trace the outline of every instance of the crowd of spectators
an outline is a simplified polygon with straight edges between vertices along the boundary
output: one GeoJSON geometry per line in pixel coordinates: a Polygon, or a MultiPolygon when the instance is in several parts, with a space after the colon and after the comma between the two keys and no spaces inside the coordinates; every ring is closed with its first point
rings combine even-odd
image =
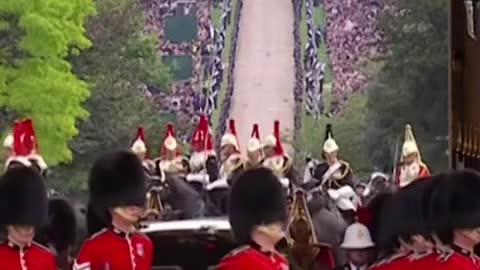
{"type": "MultiPolygon", "coordinates": [[[[176,56],[187,55],[191,57],[193,67],[192,74],[189,79],[173,82],[169,91],[160,91],[149,86],[144,92],[158,105],[160,111],[175,113],[180,134],[189,132],[192,122],[196,122],[199,114],[206,114],[210,116],[219,105],[218,98],[224,78],[224,71],[226,67],[223,62],[227,28],[232,20],[233,0],[143,0],[146,20],[145,32],[156,34],[159,39],[158,49],[161,56],[176,56]],[[178,15],[196,15],[198,30],[196,39],[191,42],[184,42],[176,43],[169,40],[165,33],[165,25],[168,17],[178,15]],[[222,10],[218,30],[213,26],[212,17],[212,9],[215,5],[222,10]],[[186,124],[183,129],[181,123],[186,124]]],[[[227,118],[233,90],[233,71],[235,57],[230,55],[228,70],[226,74],[229,80],[228,85],[232,85],[227,91],[220,110],[220,123],[227,118]]],[[[232,45],[232,50],[236,45],[236,41],[238,37],[238,31],[234,31],[232,45]]]]}
{"type": "Polygon", "coordinates": [[[196,0],[192,1],[184,0],[143,0],[146,22],[145,31],[156,35],[159,40],[158,48],[160,56],[189,56],[192,60],[192,74],[188,79],[184,80],[173,81],[171,88],[166,91],[158,91],[158,89],[148,89],[151,97],[158,106],[160,111],[175,113],[180,119],[195,119],[196,111],[194,105],[203,83],[203,70],[207,68],[208,59],[204,60],[210,57],[211,45],[213,42],[213,29],[211,15],[211,1],[207,0],[196,0]],[[180,15],[189,16],[187,15],[196,16],[197,26],[197,38],[191,41],[185,41],[177,43],[171,41],[165,33],[165,29],[166,21],[169,16],[178,16],[180,15]]]}
{"type": "Polygon", "coordinates": [[[367,81],[366,75],[359,69],[358,64],[363,60],[387,53],[387,47],[384,41],[384,37],[378,26],[378,18],[382,10],[383,5],[381,0],[347,0],[343,1],[331,0],[323,0],[324,8],[326,12],[326,24],[324,29],[327,52],[329,56],[334,78],[332,88],[332,109],[331,113],[336,114],[341,113],[344,109],[348,96],[352,93],[363,90],[367,81]]]}
{"type": "Polygon", "coordinates": [[[307,35],[308,37],[304,57],[305,76],[306,106],[306,110],[307,114],[317,118],[324,114],[324,101],[323,88],[325,67],[325,63],[321,62],[318,56],[319,47],[322,40],[323,35],[320,27],[316,27],[314,19],[314,5],[313,0],[306,0],[305,3],[306,15],[307,35]]]}

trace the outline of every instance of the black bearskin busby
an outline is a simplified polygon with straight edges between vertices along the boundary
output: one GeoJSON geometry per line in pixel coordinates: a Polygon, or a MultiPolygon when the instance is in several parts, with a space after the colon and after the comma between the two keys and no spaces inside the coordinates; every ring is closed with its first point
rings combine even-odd
{"type": "Polygon", "coordinates": [[[462,170],[449,173],[442,176],[442,180],[435,189],[432,196],[431,207],[432,215],[435,215],[434,226],[434,231],[440,238],[446,244],[453,239],[453,230],[458,229],[472,229],[480,227],[480,196],[478,196],[478,190],[480,190],[480,174],[470,170],[462,170]]]}
{"type": "Polygon", "coordinates": [[[376,243],[383,256],[392,254],[399,245],[399,239],[409,243],[414,235],[421,235],[428,239],[430,235],[428,223],[428,215],[424,211],[425,208],[423,198],[424,191],[430,184],[430,179],[419,179],[391,196],[382,208],[381,219],[378,229],[375,233],[376,243]]]}
{"type": "Polygon", "coordinates": [[[4,226],[9,225],[30,225],[39,227],[47,223],[48,204],[47,193],[43,177],[32,168],[23,167],[7,169],[0,182],[0,225],[4,226]]]}
{"type": "Polygon", "coordinates": [[[283,189],[278,179],[271,170],[264,168],[255,168],[245,171],[239,175],[232,185],[229,201],[229,219],[233,233],[237,241],[242,244],[247,244],[251,241],[250,237],[251,233],[255,226],[260,225],[268,225],[277,222],[285,222],[287,217],[286,206],[286,201],[283,189]]]}
{"type": "Polygon", "coordinates": [[[89,185],[90,203],[98,217],[109,223],[108,218],[108,213],[109,209],[116,207],[133,205],[142,207],[145,206],[146,196],[146,176],[140,159],[134,154],[128,151],[118,151],[106,154],[98,159],[94,164],[91,170],[89,180],[89,185]]]}
{"type": "Polygon", "coordinates": [[[69,247],[74,246],[77,232],[77,222],[74,210],[68,201],[63,198],[58,197],[56,198],[50,198],[48,202],[48,224],[42,228],[40,230],[37,234],[36,238],[38,242],[43,244],[46,246],[50,245],[54,247],[57,252],[67,251],[69,247]]]}

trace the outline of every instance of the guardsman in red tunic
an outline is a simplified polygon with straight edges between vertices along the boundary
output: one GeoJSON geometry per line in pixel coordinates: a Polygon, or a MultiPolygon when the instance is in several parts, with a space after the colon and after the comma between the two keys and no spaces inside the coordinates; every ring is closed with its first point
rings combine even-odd
{"type": "MultiPolygon", "coordinates": [[[[107,154],[96,161],[90,173],[89,184],[89,193],[90,197],[88,219],[93,218],[97,223],[97,228],[103,225],[103,229],[97,232],[85,241],[73,266],[73,270],[150,270],[152,258],[152,242],[147,236],[138,232],[135,225],[144,214],[146,194],[146,186],[145,176],[141,162],[133,153],[120,151],[107,154]]],[[[90,227],[94,222],[87,220],[90,227]]]]}
{"type": "Polygon", "coordinates": [[[432,216],[431,225],[434,235],[437,240],[437,248],[439,252],[438,258],[426,261],[424,265],[420,265],[417,269],[426,265],[428,269],[451,270],[455,269],[462,270],[467,270],[480,269],[479,259],[474,253],[474,246],[480,243],[480,238],[479,234],[480,226],[480,199],[477,192],[480,188],[480,175],[476,172],[464,170],[441,175],[434,176],[431,180],[439,182],[434,187],[432,192],[430,206],[431,204],[430,215],[432,216]]]}
{"type": "Polygon", "coordinates": [[[260,139],[259,128],[258,124],[254,124],[253,127],[251,137],[248,142],[247,145],[247,159],[245,163],[245,168],[252,168],[256,167],[261,166],[264,160],[264,154],[262,149],[262,145],[260,139]]]}
{"type": "Polygon", "coordinates": [[[231,188],[229,218],[233,233],[238,243],[244,245],[222,259],[216,270],[289,270],[288,263],[284,257],[275,249],[275,245],[285,236],[284,229],[287,217],[284,193],[277,177],[273,174],[271,170],[264,168],[255,168],[246,171],[239,175],[231,188]]]}
{"type": "Polygon", "coordinates": [[[47,222],[47,192],[45,187],[44,180],[40,174],[33,169],[28,167],[18,167],[16,168],[11,168],[3,175],[0,186],[0,223],[7,232],[7,238],[5,242],[0,243],[0,269],[11,270],[56,270],[55,256],[49,249],[33,241],[36,229],[47,222]]]}
{"type": "Polygon", "coordinates": [[[192,143],[191,154],[189,162],[190,172],[187,176],[187,180],[197,191],[202,192],[210,182],[216,181],[219,177],[218,163],[216,154],[214,149],[213,140],[207,117],[205,115],[201,115],[196,129],[192,137],[192,143]]]}
{"type": "Polygon", "coordinates": [[[188,159],[181,154],[180,147],[175,137],[175,132],[172,122],[167,124],[166,132],[161,149],[160,157],[155,160],[158,168],[166,174],[181,175],[185,177],[189,170],[188,165],[188,159]]]}
{"type": "Polygon", "coordinates": [[[280,181],[285,188],[290,188],[292,184],[297,184],[298,176],[296,172],[293,167],[293,161],[284,150],[281,140],[280,133],[280,123],[277,119],[274,123],[274,131],[272,135],[268,135],[265,139],[263,143],[263,151],[265,155],[263,166],[268,168],[272,170],[279,177],[280,181]]]}
{"type": "Polygon", "coordinates": [[[397,187],[402,188],[419,178],[423,178],[429,176],[430,174],[428,167],[423,163],[421,157],[411,126],[407,124],[405,129],[405,133],[404,142],[402,148],[402,156],[399,164],[396,169],[395,174],[395,183],[397,187]]]}
{"type": "Polygon", "coordinates": [[[143,127],[138,127],[137,134],[135,139],[131,146],[131,150],[142,162],[143,167],[145,172],[150,179],[151,180],[155,179],[162,180],[159,178],[163,178],[162,172],[155,172],[155,162],[148,158],[148,149],[146,145],[146,140],[145,133],[143,127]]]}

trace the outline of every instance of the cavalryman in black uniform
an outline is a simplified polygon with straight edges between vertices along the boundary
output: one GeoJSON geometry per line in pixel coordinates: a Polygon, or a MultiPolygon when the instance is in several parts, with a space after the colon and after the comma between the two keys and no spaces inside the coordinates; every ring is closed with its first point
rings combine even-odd
{"type": "Polygon", "coordinates": [[[336,189],[342,186],[347,185],[354,187],[352,170],[349,164],[345,161],[338,158],[338,153],[339,147],[333,138],[332,127],[329,123],[326,128],[326,135],[322,150],[322,155],[323,161],[314,168],[313,177],[310,181],[312,183],[306,183],[307,186],[316,186],[320,185],[323,187],[336,189]]]}

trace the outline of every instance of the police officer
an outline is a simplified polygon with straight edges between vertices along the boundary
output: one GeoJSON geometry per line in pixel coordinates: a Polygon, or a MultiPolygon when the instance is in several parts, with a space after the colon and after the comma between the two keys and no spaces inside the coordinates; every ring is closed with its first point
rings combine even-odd
{"type": "Polygon", "coordinates": [[[273,174],[271,170],[264,168],[255,168],[246,171],[239,175],[237,179],[233,184],[231,191],[229,208],[229,219],[236,241],[243,246],[235,250],[224,258],[218,266],[217,270],[235,270],[239,269],[260,270],[288,270],[288,263],[284,257],[276,250],[275,246],[280,240],[284,238],[284,228],[287,216],[285,203],[285,199],[281,185],[277,177],[273,174]]]}
{"type": "Polygon", "coordinates": [[[9,168],[2,178],[0,186],[0,222],[2,229],[7,231],[7,240],[0,244],[0,269],[11,270],[56,270],[55,256],[49,249],[33,241],[37,228],[47,223],[47,194],[43,179],[40,174],[33,169],[28,167],[9,168]]]}
{"type": "MultiPolygon", "coordinates": [[[[85,241],[74,264],[73,270],[102,270],[106,269],[113,270],[150,270],[152,255],[152,243],[148,237],[138,232],[135,226],[144,213],[146,194],[146,186],[145,176],[141,162],[133,153],[120,151],[107,154],[96,161],[90,173],[89,184],[90,201],[88,219],[94,218],[105,227],[85,241]]],[[[91,221],[87,219],[87,224],[92,225],[91,221]]]]}

